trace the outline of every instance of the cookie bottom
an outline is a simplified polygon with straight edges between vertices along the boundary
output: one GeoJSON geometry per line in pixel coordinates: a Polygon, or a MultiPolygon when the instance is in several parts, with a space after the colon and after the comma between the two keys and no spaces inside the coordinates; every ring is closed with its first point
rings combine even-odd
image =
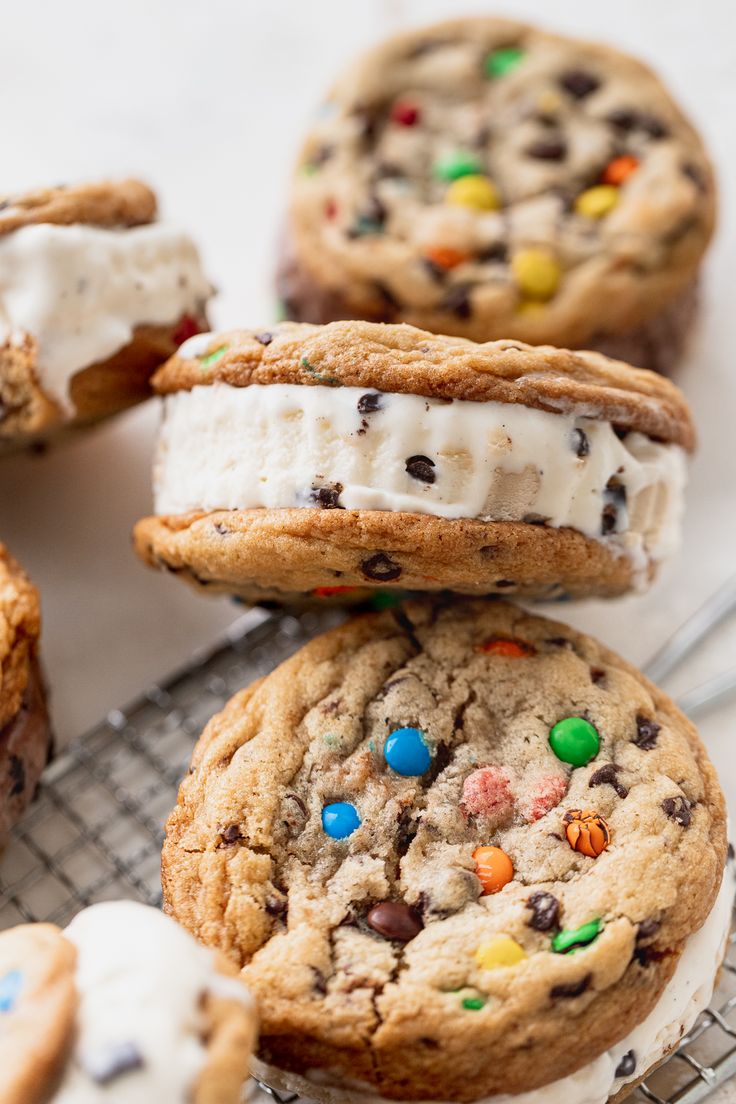
{"type": "MultiPolygon", "coordinates": [[[[697,280],[693,280],[666,307],[645,323],[620,334],[599,333],[586,342],[585,347],[636,366],[670,375],[682,358],[697,316],[698,300],[697,280]]],[[[412,321],[402,317],[395,305],[387,301],[357,308],[336,291],[321,286],[297,259],[289,241],[285,238],[282,246],[276,281],[277,291],[287,320],[320,324],[359,317],[368,321],[381,322],[412,321]]],[[[452,315],[442,314],[433,326],[425,317],[421,325],[438,333],[472,336],[473,340],[483,340],[475,330],[471,335],[465,322],[458,318],[454,324],[452,315]]],[[[489,333],[486,338],[515,337],[515,333],[489,333]]]]}
{"type": "Polygon", "coordinates": [[[656,571],[652,562],[641,565],[614,545],[610,547],[579,532],[519,522],[484,522],[471,519],[449,520],[426,515],[395,512],[304,509],[244,510],[143,518],[135,527],[134,541],[137,552],[150,566],[163,568],[215,593],[225,591],[251,603],[304,601],[305,594],[317,601],[332,598],[358,603],[377,589],[430,592],[447,591],[470,595],[515,595],[552,600],[575,596],[617,596],[649,581],[656,571]]]}
{"type": "Polygon", "coordinates": [[[19,820],[34,798],[41,775],[51,756],[53,743],[42,676],[37,658],[31,657],[28,680],[20,710],[0,732],[0,792],[2,799],[0,806],[0,838],[4,838],[10,830],[19,820]]]}
{"type": "Polygon", "coordinates": [[[36,350],[30,338],[22,344],[0,346],[0,455],[38,445],[76,429],[89,426],[142,401],[151,395],[150,379],[157,368],[176,351],[178,343],[174,338],[175,326],[145,326],[136,329],[130,342],[105,361],[91,365],[77,372],[69,381],[69,398],[75,413],[69,417],[47,395],[39,384],[35,369],[36,350]]]}
{"type": "MultiPolygon", "coordinates": [[[[734,872],[730,865],[726,868],[717,899],[702,928],[688,940],[674,973],[648,1017],[610,1050],[570,1076],[528,1092],[481,1099],[477,1104],[620,1104],[667,1059],[690,1029],[711,999],[725,954],[731,927],[734,892],[734,872]],[[625,1082],[615,1076],[624,1056],[634,1063],[625,1082]]],[[[389,1099],[411,1099],[400,1094],[384,1097],[372,1086],[346,1080],[322,1071],[289,1072],[254,1057],[251,1063],[251,1074],[279,1092],[294,1092],[319,1104],[388,1104],[389,1099]]]]}

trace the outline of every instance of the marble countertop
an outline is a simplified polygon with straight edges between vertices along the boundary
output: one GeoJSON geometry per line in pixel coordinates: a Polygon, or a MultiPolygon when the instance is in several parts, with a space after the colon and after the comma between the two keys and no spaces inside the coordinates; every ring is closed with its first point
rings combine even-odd
{"type": "MultiPolygon", "coordinates": [[[[209,272],[220,289],[213,316],[217,325],[263,325],[274,317],[271,274],[288,170],[308,116],[344,59],[390,30],[458,12],[448,0],[364,0],[346,5],[335,0],[257,2],[128,0],[112,22],[109,9],[90,0],[67,0],[63,6],[29,0],[15,7],[0,39],[0,78],[5,95],[3,191],[33,184],[138,173],[159,189],[165,216],[190,228],[201,244],[209,272]]],[[[43,592],[44,650],[58,735],[65,742],[218,636],[240,611],[226,600],[200,597],[172,579],[146,570],[134,559],[128,539],[132,523],[150,508],[149,469],[158,411],[154,401],[46,455],[13,457],[0,463],[0,536],[24,563],[43,592]]],[[[694,407],[702,442],[692,470],[684,548],[646,597],[556,606],[552,613],[590,631],[639,664],[736,568],[736,470],[733,423],[736,412],[736,375],[731,360],[736,172],[736,46],[727,5],[714,0],[679,6],[660,0],[618,0],[615,5],[594,5],[578,0],[506,0],[504,11],[584,36],[603,37],[652,61],[676,89],[709,141],[721,178],[723,206],[719,235],[706,266],[701,324],[679,379],[694,407]]],[[[736,808],[736,762],[730,745],[736,705],[709,713],[700,726],[722,775],[732,806],[736,808]]],[[[736,618],[670,684],[679,692],[736,663],[736,618]]],[[[487,10],[487,5],[466,1],[462,10],[487,10]]]]}

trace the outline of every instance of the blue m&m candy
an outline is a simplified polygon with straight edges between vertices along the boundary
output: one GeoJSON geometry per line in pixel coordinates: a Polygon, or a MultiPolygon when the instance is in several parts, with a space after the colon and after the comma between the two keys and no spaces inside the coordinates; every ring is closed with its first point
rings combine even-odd
{"type": "Polygon", "coordinates": [[[323,807],[322,814],[322,823],[323,829],[327,835],[335,839],[344,839],[353,833],[361,824],[361,819],[356,809],[352,804],[345,802],[334,802],[323,807]]]}
{"type": "Polygon", "coordinates": [[[6,1013],[12,1011],[22,987],[23,975],[21,971],[17,970],[12,970],[0,978],[0,1013],[6,1013]]]}
{"type": "Polygon", "coordinates": [[[419,729],[412,727],[405,727],[393,731],[386,741],[384,748],[384,757],[389,767],[397,773],[403,776],[418,776],[423,774],[430,768],[432,756],[423,734],[419,729]]]}

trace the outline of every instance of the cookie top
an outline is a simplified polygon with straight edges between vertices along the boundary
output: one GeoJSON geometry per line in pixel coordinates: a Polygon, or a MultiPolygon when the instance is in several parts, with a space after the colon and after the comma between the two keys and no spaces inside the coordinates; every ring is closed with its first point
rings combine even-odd
{"type": "Polygon", "coordinates": [[[194,336],[154,375],[154,388],[162,394],[217,382],[243,387],[251,384],[296,383],[311,386],[374,388],[379,391],[416,394],[431,398],[519,404],[557,413],[575,413],[612,422],[621,430],[636,430],[656,439],[693,449],[696,433],[684,395],[668,380],[593,352],[529,346],[506,340],[478,344],[462,338],[437,335],[408,326],[344,320],[321,326],[285,322],[261,331],[240,330],[194,336]]]}
{"type": "Polygon", "coordinates": [[[313,641],[264,680],[238,694],[204,731],[168,826],[162,867],[167,908],[199,938],[229,954],[259,1001],[262,1015],[261,1058],[293,1072],[330,1068],[398,1099],[468,1100],[537,1088],[580,1068],[642,1021],[661,995],[688,938],[707,917],[721,883],[726,851],[724,805],[712,767],[691,723],[635,669],[596,642],[562,625],[497,602],[426,603],[361,617],[313,641]]]}
{"type": "Polygon", "coordinates": [[[630,329],[652,318],[690,283],[712,232],[715,205],[713,172],[700,138],[655,74],[640,62],[609,47],[557,36],[518,22],[480,17],[448,22],[396,36],[353,61],[320,110],[303,147],[294,178],[289,230],[298,259],[320,285],[335,292],[364,317],[386,317],[482,339],[513,336],[539,343],[583,345],[597,335],[630,329]]]}
{"type": "Polygon", "coordinates": [[[0,196],[0,236],[25,226],[42,224],[69,225],[76,223],[107,228],[124,228],[150,223],[155,219],[157,210],[156,196],[148,186],[134,178],[120,181],[78,184],[36,189],[26,193],[0,196]]]}
{"type": "Polygon", "coordinates": [[[38,593],[18,564],[10,555],[4,546],[0,543],[0,730],[16,716],[20,709],[29,679],[31,664],[36,655],[38,638],[40,630],[40,611],[38,593]]]}
{"type": "Polygon", "coordinates": [[[2,1104],[36,1104],[47,1099],[48,1084],[55,1078],[64,1059],[73,1034],[77,1001],[74,979],[76,951],[56,927],[45,924],[17,926],[0,934],[0,1060],[2,1064],[2,1104]]]}

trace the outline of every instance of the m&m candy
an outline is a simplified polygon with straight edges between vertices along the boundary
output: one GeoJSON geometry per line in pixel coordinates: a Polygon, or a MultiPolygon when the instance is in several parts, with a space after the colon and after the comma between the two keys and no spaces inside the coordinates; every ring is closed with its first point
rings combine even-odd
{"type": "Polygon", "coordinates": [[[21,989],[23,981],[23,973],[19,970],[12,970],[5,974],[0,980],[0,1013],[7,1013],[13,1010],[21,989]]]}
{"type": "Polygon", "coordinates": [[[426,259],[438,268],[443,269],[451,269],[469,260],[469,255],[452,247],[438,245],[426,247],[425,254],[426,259]]]}
{"type": "Polygon", "coordinates": [[[494,846],[482,846],[475,849],[473,853],[473,859],[476,865],[476,874],[482,886],[484,895],[494,894],[498,892],[514,878],[514,868],[511,859],[501,848],[494,846]]]}
{"type": "Polygon", "coordinates": [[[578,196],[575,202],[575,211],[586,218],[597,219],[604,217],[617,205],[619,198],[619,190],[611,184],[600,184],[587,189],[578,196]]]}
{"type": "Polygon", "coordinates": [[[545,301],[551,298],[557,290],[561,277],[561,269],[555,258],[546,250],[538,248],[521,249],[513,255],[511,262],[512,273],[519,289],[526,298],[538,301],[545,301]]]}
{"type": "Polygon", "coordinates": [[[611,160],[601,174],[601,183],[609,185],[620,186],[639,168],[639,161],[634,155],[622,155],[611,160]]]}
{"type": "Polygon", "coordinates": [[[480,968],[487,970],[512,967],[524,960],[527,956],[523,948],[512,938],[501,934],[481,945],[475,953],[475,961],[480,968]]]}
{"type": "Polygon", "coordinates": [[[423,734],[419,729],[412,727],[405,727],[393,731],[388,738],[384,746],[384,757],[389,767],[398,774],[404,776],[420,776],[428,770],[432,761],[432,756],[423,734]]]}
{"type": "Polygon", "coordinates": [[[460,152],[441,158],[434,166],[435,175],[441,180],[454,181],[470,175],[482,175],[483,167],[473,155],[460,152]]]}
{"type": "Polygon", "coordinates": [[[594,811],[583,811],[577,809],[566,812],[564,818],[566,837],[572,849],[591,858],[596,858],[608,847],[611,837],[610,829],[604,818],[594,811]]]}
{"type": "Polygon", "coordinates": [[[411,127],[417,124],[420,119],[420,108],[414,103],[407,100],[398,100],[393,105],[391,109],[390,116],[392,122],[400,126],[411,127]]]}
{"type": "Polygon", "coordinates": [[[500,195],[494,183],[487,177],[481,174],[473,173],[454,180],[445,193],[445,202],[454,205],[463,206],[479,210],[493,211],[500,207],[500,195]]]}
{"type": "Polygon", "coordinates": [[[560,721],[551,728],[549,735],[549,742],[552,750],[558,759],[575,767],[582,767],[595,758],[600,749],[600,737],[594,726],[588,721],[580,717],[569,717],[560,721]]]}
{"type": "Polygon", "coordinates": [[[564,929],[554,936],[552,942],[552,950],[556,953],[572,953],[592,943],[602,931],[603,925],[601,919],[597,918],[576,929],[564,929]]]}
{"type": "Polygon", "coordinates": [[[518,46],[509,46],[494,50],[485,58],[484,69],[486,76],[493,78],[503,77],[517,67],[524,57],[524,51],[518,46]]]}
{"type": "Polygon", "coordinates": [[[228,346],[225,343],[205,355],[199,358],[202,367],[208,367],[216,363],[225,355],[228,350],[228,346]]]}
{"type": "Polygon", "coordinates": [[[361,819],[355,806],[346,802],[334,802],[323,807],[322,814],[322,824],[324,832],[333,839],[343,839],[351,835],[361,824],[361,819]]]}
{"type": "Polygon", "coordinates": [[[519,640],[498,637],[494,637],[477,646],[476,650],[483,653],[511,658],[525,658],[534,655],[536,651],[533,645],[519,640]]]}

